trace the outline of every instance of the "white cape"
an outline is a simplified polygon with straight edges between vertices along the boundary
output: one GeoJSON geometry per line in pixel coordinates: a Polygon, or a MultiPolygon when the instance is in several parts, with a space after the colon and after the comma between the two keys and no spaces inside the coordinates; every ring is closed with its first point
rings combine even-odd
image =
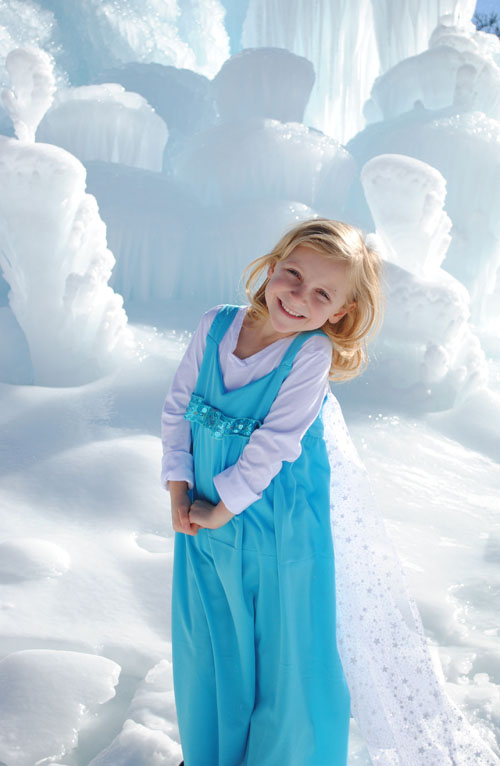
{"type": "Polygon", "coordinates": [[[337,642],[351,697],[351,710],[369,751],[372,762],[384,766],[498,766],[500,761],[448,696],[434,670],[418,609],[409,592],[406,577],[396,551],[387,533],[364,467],[350,437],[339,404],[330,392],[322,411],[331,469],[331,520],[336,566],[337,615],[337,642]]]}

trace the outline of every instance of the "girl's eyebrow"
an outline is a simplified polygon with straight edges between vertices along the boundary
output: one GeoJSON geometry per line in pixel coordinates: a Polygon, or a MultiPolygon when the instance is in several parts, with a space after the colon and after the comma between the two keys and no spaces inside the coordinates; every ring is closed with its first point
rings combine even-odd
{"type": "MultiPolygon", "coordinates": [[[[320,289],[322,289],[332,295],[336,293],[338,289],[334,287],[330,287],[320,286],[320,289]]],[[[300,265],[291,258],[286,258],[284,262],[285,263],[290,264],[299,270],[300,270],[300,265]]]]}

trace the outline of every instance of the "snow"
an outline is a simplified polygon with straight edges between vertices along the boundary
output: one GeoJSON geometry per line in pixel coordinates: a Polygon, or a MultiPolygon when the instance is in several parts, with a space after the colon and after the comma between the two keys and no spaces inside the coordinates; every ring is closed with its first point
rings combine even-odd
{"type": "MultiPolygon", "coordinates": [[[[500,755],[500,654],[498,646],[500,446],[500,279],[499,167],[500,41],[471,27],[473,0],[319,1],[314,15],[305,0],[242,0],[235,5],[212,0],[127,0],[75,2],[4,2],[0,54],[9,66],[0,75],[8,90],[0,127],[18,138],[0,137],[0,263],[6,284],[0,286],[0,758],[9,766],[176,766],[182,758],[173,695],[170,634],[173,545],[169,498],[160,485],[159,413],[174,371],[202,312],[219,302],[246,302],[240,274],[252,259],[267,252],[295,222],[322,214],[360,224],[385,258],[386,323],[371,349],[371,365],[358,380],[334,387],[416,597],[436,669],[451,696],[485,741],[500,755]]],[[[367,751],[353,722],[348,766],[369,766],[367,751]]]]}
{"type": "Polygon", "coordinates": [[[58,545],[43,539],[20,537],[0,542],[0,579],[5,582],[10,578],[22,580],[27,579],[36,579],[42,577],[53,577],[63,575],[70,568],[70,559],[66,551],[58,545]]]}
{"type": "Polygon", "coordinates": [[[3,724],[0,733],[0,757],[11,766],[31,766],[42,759],[62,757],[78,743],[78,731],[87,710],[105,702],[113,696],[120,670],[117,664],[106,658],[78,652],[51,650],[26,650],[12,653],[0,661],[0,683],[2,690],[0,705],[0,716],[3,724]]]}

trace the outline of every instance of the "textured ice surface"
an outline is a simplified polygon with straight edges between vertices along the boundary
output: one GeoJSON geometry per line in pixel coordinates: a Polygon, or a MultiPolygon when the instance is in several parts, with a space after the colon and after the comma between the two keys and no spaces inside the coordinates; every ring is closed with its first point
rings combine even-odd
{"type": "Polygon", "coordinates": [[[194,217],[199,215],[192,202],[175,181],[161,174],[116,164],[88,162],[87,186],[89,190],[97,199],[101,216],[107,227],[107,243],[117,260],[110,282],[113,287],[125,300],[142,302],[171,299],[179,294],[180,283],[185,274],[186,258],[190,255],[187,243],[190,237],[194,217]]]}
{"type": "Polygon", "coordinates": [[[315,80],[314,69],[310,61],[281,48],[259,48],[245,50],[227,60],[213,80],[214,91],[221,121],[243,121],[256,117],[266,117],[286,122],[301,122],[315,80]]]}
{"type": "Polygon", "coordinates": [[[472,37],[463,32],[453,37],[436,36],[433,46],[416,56],[404,59],[376,80],[371,91],[371,97],[364,109],[365,116],[371,121],[379,119],[390,119],[411,110],[416,106],[435,111],[452,105],[457,110],[478,110],[496,119],[500,118],[500,68],[493,60],[482,56],[472,37]]]}
{"type": "MultiPolygon", "coordinates": [[[[54,55],[61,51],[57,39],[57,23],[51,8],[44,8],[42,3],[31,0],[2,0],[1,13],[2,24],[0,28],[0,87],[10,85],[10,78],[5,67],[6,56],[14,49],[32,45],[42,48],[49,53],[54,55]]],[[[55,70],[56,81],[60,84],[67,84],[64,72],[57,64],[55,70]]]]}
{"type": "Polygon", "coordinates": [[[430,36],[442,17],[447,26],[468,23],[475,10],[476,0],[397,0],[378,0],[374,4],[374,20],[382,73],[402,60],[419,53],[428,47],[430,36]]]}
{"type": "Polygon", "coordinates": [[[39,48],[28,47],[10,51],[6,59],[6,67],[10,77],[11,88],[2,91],[2,99],[5,107],[12,121],[16,135],[20,140],[34,141],[37,127],[45,113],[51,104],[55,85],[52,64],[47,54],[39,48]]]}
{"type": "Polygon", "coordinates": [[[377,233],[384,243],[386,257],[416,275],[430,276],[438,270],[445,256],[450,240],[451,221],[443,209],[446,193],[446,185],[443,176],[435,169],[425,163],[403,155],[385,154],[371,159],[362,169],[361,176],[364,190],[376,227],[377,233]]]}
{"type": "Polygon", "coordinates": [[[210,127],[216,122],[217,114],[210,79],[193,71],[155,63],[132,62],[102,72],[95,78],[95,82],[104,83],[118,82],[127,90],[141,94],[168,126],[169,137],[166,151],[170,151],[187,136],[210,127]]]}
{"type": "Polygon", "coordinates": [[[474,12],[475,0],[402,0],[397,2],[361,0],[355,2],[323,0],[316,1],[313,14],[309,0],[250,0],[248,11],[244,24],[242,41],[244,47],[270,46],[283,47],[310,60],[315,67],[316,81],[306,113],[306,121],[344,142],[363,128],[362,107],[377,76],[400,61],[426,49],[431,34],[443,14],[451,14],[451,21],[468,21],[474,12]]]}
{"type": "Polygon", "coordinates": [[[339,0],[333,4],[330,0],[318,0],[312,14],[310,3],[305,0],[250,0],[243,29],[242,42],[244,48],[267,46],[284,48],[313,62],[316,75],[316,80],[304,121],[343,141],[356,133],[363,125],[361,114],[362,106],[368,95],[374,79],[379,71],[379,59],[374,32],[373,10],[371,0],[357,0],[355,12],[351,14],[352,4],[347,0],[339,0]],[[363,50],[363,56],[352,55],[354,50],[363,50]],[[362,25],[358,23],[359,17],[365,21],[362,25]]]}
{"type": "Polygon", "coordinates": [[[0,758],[11,766],[31,766],[43,758],[57,758],[63,756],[78,743],[78,732],[88,711],[112,698],[120,670],[116,663],[104,657],[76,652],[48,650],[29,650],[12,653],[0,661],[0,684],[2,691],[0,702],[0,758]]]}
{"type": "Polygon", "coordinates": [[[451,408],[473,390],[485,387],[488,381],[488,365],[478,337],[473,332],[469,324],[469,298],[464,286],[444,271],[436,271],[431,278],[418,277],[388,262],[383,273],[387,305],[384,325],[372,350],[373,361],[364,376],[354,383],[353,390],[357,390],[359,396],[369,381],[370,388],[366,395],[371,399],[370,390],[398,409],[418,412],[451,408]]]}
{"type": "Polygon", "coordinates": [[[315,208],[320,198],[333,208],[345,200],[348,190],[348,182],[354,174],[354,164],[348,152],[335,140],[300,123],[282,123],[276,120],[255,118],[239,124],[226,123],[193,137],[173,160],[175,176],[204,205],[232,204],[246,200],[295,200],[315,208]],[[337,183],[331,182],[334,176],[337,183]]]}
{"type": "MultiPolygon", "coordinates": [[[[475,322],[485,324],[498,314],[499,308],[492,305],[487,309],[489,296],[495,287],[495,276],[500,260],[499,238],[500,234],[500,219],[498,215],[500,204],[498,177],[500,164],[500,123],[479,112],[466,112],[460,115],[451,110],[437,114],[415,110],[399,118],[370,126],[349,143],[347,148],[357,162],[361,165],[371,158],[387,152],[404,154],[422,160],[438,170],[446,180],[446,211],[452,222],[451,241],[443,267],[460,280],[470,290],[472,315],[475,322]]],[[[351,205],[357,209],[367,227],[371,227],[368,213],[361,214],[363,200],[359,192],[356,198],[351,199],[351,205]]]]}
{"type": "Polygon", "coordinates": [[[66,385],[91,378],[108,370],[131,345],[131,337],[121,299],[107,284],[115,260],[106,245],[105,228],[99,216],[95,198],[85,193],[85,170],[77,159],[59,147],[42,144],[31,144],[0,137],[0,229],[3,245],[0,255],[0,262],[5,278],[10,285],[9,302],[29,345],[35,380],[42,384],[66,385]]]}
{"type": "Polygon", "coordinates": [[[118,83],[99,84],[57,91],[52,107],[40,124],[37,134],[37,140],[60,146],[82,160],[100,160],[134,166],[161,172],[163,161],[163,155],[168,135],[167,125],[141,95],[127,91],[118,83]]]}

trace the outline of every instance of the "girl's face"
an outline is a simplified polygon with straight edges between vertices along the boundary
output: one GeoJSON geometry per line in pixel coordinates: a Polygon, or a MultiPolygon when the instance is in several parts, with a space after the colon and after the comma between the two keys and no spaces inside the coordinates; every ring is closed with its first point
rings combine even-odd
{"type": "Polygon", "coordinates": [[[269,281],[265,289],[265,297],[272,327],[279,335],[286,335],[320,328],[328,321],[333,324],[339,321],[348,311],[353,309],[356,304],[347,302],[350,287],[346,262],[332,260],[306,245],[302,244],[296,247],[287,258],[268,268],[269,281]]]}

